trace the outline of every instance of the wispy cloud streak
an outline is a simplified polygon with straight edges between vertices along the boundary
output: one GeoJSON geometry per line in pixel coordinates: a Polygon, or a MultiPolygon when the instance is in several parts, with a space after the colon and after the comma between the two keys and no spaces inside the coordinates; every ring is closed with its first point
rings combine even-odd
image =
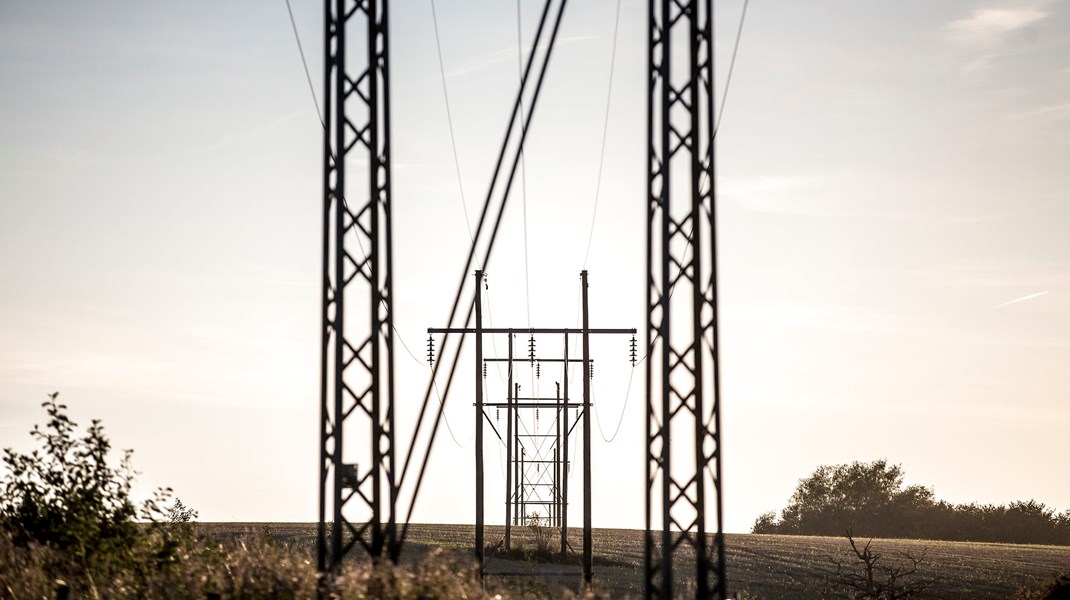
{"type": "Polygon", "coordinates": [[[1013,299],[998,305],[997,305],[992,308],[1000,308],[1017,303],[1029,300],[1042,296],[1049,293],[1047,290],[1040,292],[1013,299]]]}

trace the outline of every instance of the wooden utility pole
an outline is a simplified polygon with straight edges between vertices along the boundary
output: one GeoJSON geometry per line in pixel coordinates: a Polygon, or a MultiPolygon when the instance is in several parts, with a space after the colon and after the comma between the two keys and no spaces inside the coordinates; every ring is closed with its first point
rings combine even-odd
{"type": "Polygon", "coordinates": [[[475,274],[475,350],[476,354],[475,367],[475,393],[476,403],[475,448],[476,474],[475,479],[476,518],[475,547],[480,576],[484,573],[485,544],[484,539],[484,492],[483,427],[484,414],[482,388],[481,368],[483,363],[482,356],[482,314],[481,307],[483,271],[476,269],[475,274]]]}
{"type": "Polygon", "coordinates": [[[561,466],[562,460],[567,456],[561,452],[562,436],[562,420],[567,409],[564,408],[562,404],[560,382],[555,382],[557,403],[556,434],[555,454],[556,452],[554,497],[555,503],[555,526],[561,526],[561,519],[563,512],[563,507],[561,501],[561,483],[563,480],[563,470],[561,466]]]}
{"type": "Polygon", "coordinates": [[[514,337],[512,333],[508,337],[508,356],[507,411],[507,418],[506,471],[505,516],[505,539],[504,543],[506,552],[511,549],[511,524],[510,520],[512,505],[513,483],[513,470],[511,466],[513,461],[513,454],[514,424],[513,399],[515,395],[513,391],[513,365],[514,337]]]}
{"type": "Polygon", "coordinates": [[[568,546],[568,483],[569,465],[568,440],[569,436],[568,417],[569,382],[568,373],[569,358],[568,351],[568,336],[564,336],[564,367],[563,372],[564,392],[562,396],[562,407],[563,429],[564,433],[562,437],[562,489],[561,502],[562,508],[561,517],[560,550],[563,557],[567,554],[568,546]]]}
{"type": "Polygon", "coordinates": [[[583,270],[581,274],[582,318],[583,394],[583,445],[584,451],[583,478],[584,482],[583,487],[584,526],[583,533],[583,558],[584,578],[587,583],[591,582],[593,570],[592,541],[591,452],[591,415],[592,409],[590,393],[591,373],[589,338],[590,329],[589,324],[587,271],[583,270]]]}

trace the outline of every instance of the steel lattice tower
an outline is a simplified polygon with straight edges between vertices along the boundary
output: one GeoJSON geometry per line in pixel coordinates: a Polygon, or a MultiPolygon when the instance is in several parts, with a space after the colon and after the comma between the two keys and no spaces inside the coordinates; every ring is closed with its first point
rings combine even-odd
{"type": "Polygon", "coordinates": [[[674,557],[693,562],[696,598],[726,598],[721,499],[721,466],[714,176],[713,19],[712,0],[649,0],[648,232],[647,245],[648,289],[647,368],[645,597],[673,598],[674,557]]]}
{"type": "Polygon", "coordinates": [[[394,343],[392,295],[391,180],[389,135],[388,0],[325,0],[324,163],[323,266],[320,444],[320,491],[318,537],[318,567],[321,572],[335,569],[351,549],[359,547],[376,559],[385,554],[397,559],[394,454],[394,343]],[[357,156],[368,161],[366,182],[347,187],[346,161],[357,156]],[[350,47],[347,34],[352,23],[361,42],[350,47]]]}

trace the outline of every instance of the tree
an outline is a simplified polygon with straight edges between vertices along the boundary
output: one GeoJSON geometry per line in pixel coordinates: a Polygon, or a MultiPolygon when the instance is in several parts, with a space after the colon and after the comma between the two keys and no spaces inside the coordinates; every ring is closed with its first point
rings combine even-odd
{"type": "Polygon", "coordinates": [[[765,533],[777,533],[778,531],[779,524],[776,517],[776,512],[772,511],[768,511],[768,512],[761,514],[756,520],[752,528],[752,533],[760,534],[765,533]]]}
{"type": "Polygon", "coordinates": [[[1070,542],[1070,511],[1061,514],[1035,500],[1013,502],[1007,505],[953,504],[935,499],[931,489],[919,485],[903,486],[903,469],[882,459],[868,463],[855,463],[819,467],[807,478],[800,480],[788,504],[777,519],[775,513],[765,513],[757,519],[752,529],[753,533],[770,533],[816,535],[831,535],[849,529],[869,537],[889,537],[1020,543],[1063,544],[1070,542]]]}
{"type": "Polygon", "coordinates": [[[855,600],[894,600],[922,597],[938,581],[934,578],[921,576],[919,568],[925,560],[925,550],[918,556],[903,552],[898,553],[898,560],[886,560],[884,554],[872,548],[872,540],[867,540],[861,549],[849,529],[845,535],[850,545],[852,561],[843,561],[830,556],[829,560],[835,567],[835,571],[826,571],[826,583],[829,592],[845,591],[855,600]]]}
{"type": "Polygon", "coordinates": [[[866,536],[891,535],[893,530],[901,530],[905,523],[908,528],[917,529],[913,525],[920,522],[921,513],[933,504],[932,491],[920,486],[903,487],[903,472],[901,466],[888,464],[886,460],[877,460],[869,463],[855,462],[848,464],[818,467],[812,475],[800,481],[787,507],[782,511],[780,522],[774,521],[763,515],[755,526],[766,532],[823,535],[833,535],[845,529],[853,529],[866,536]]]}

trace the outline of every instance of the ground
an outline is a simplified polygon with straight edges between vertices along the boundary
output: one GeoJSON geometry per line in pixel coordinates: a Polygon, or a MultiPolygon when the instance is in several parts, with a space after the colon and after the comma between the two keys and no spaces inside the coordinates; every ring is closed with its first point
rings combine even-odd
{"type": "MultiPolygon", "coordinates": [[[[1070,547],[907,540],[875,539],[872,546],[890,559],[903,552],[916,557],[926,554],[918,573],[938,580],[926,597],[945,599],[1009,599],[1022,587],[1033,587],[1057,573],[1070,573],[1070,547]]],[[[730,534],[726,536],[726,567],[730,593],[747,592],[747,597],[768,600],[818,598],[826,582],[826,574],[831,566],[829,556],[847,560],[848,544],[844,538],[800,536],[730,534]]],[[[613,598],[641,596],[642,587],[643,537],[641,530],[597,529],[593,531],[595,583],[613,598]]],[[[557,597],[565,587],[577,591],[582,574],[578,557],[564,564],[539,563],[490,557],[485,565],[489,580],[530,597],[557,597]],[[552,576],[501,576],[497,573],[556,573],[552,576]]],[[[471,525],[446,525],[416,524],[410,530],[406,555],[411,559],[436,546],[465,554],[473,545],[474,531],[471,525]]],[[[243,524],[202,524],[203,529],[222,534],[252,533],[280,538],[299,546],[314,546],[315,526],[303,523],[243,524]]],[[[683,592],[688,589],[689,560],[678,561],[676,590],[683,592]]],[[[504,536],[502,527],[488,527],[485,535],[489,546],[495,544],[504,536]]],[[[515,528],[516,541],[530,548],[534,544],[530,532],[522,528],[515,528]]],[[[570,529],[570,543],[579,550],[582,538],[580,529],[570,529]]]]}

